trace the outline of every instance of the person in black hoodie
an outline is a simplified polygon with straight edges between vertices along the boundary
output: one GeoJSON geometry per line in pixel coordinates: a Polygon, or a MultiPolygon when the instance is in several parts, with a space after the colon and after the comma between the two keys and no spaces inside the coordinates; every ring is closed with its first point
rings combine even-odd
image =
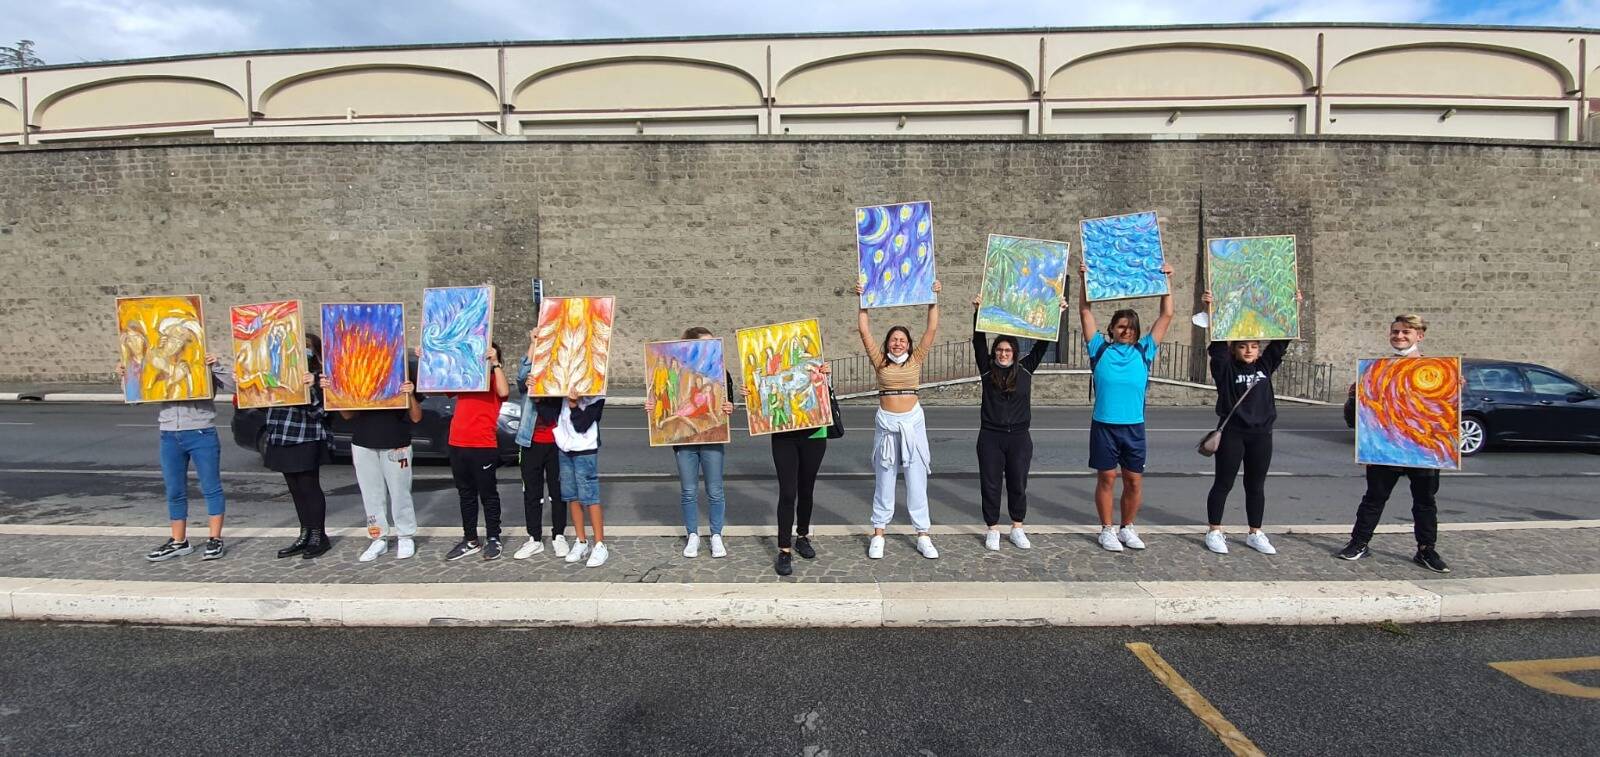
{"type": "Polygon", "coordinates": [[[974,313],[973,348],[982,394],[979,433],[976,448],[979,465],[982,511],[988,530],[985,536],[985,547],[993,552],[1000,549],[999,510],[1003,483],[1007,494],[1008,513],[1012,522],[1008,538],[1019,549],[1030,549],[1031,545],[1024,531],[1026,512],[1026,487],[1033,449],[1029,428],[1031,420],[1031,378],[1052,341],[1036,340],[1030,352],[1019,360],[1019,342],[1013,335],[998,335],[991,344],[986,344],[983,332],[976,330],[980,297],[973,299],[974,313]]]}
{"type": "MultiPolygon", "coordinates": [[[[1215,477],[1207,499],[1208,531],[1205,540],[1206,547],[1215,553],[1226,554],[1228,549],[1222,523],[1226,502],[1242,464],[1249,531],[1246,540],[1247,545],[1268,556],[1277,552],[1262,530],[1265,502],[1264,486],[1272,456],[1272,431],[1276,416],[1275,397],[1271,377],[1280,365],[1290,344],[1288,340],[1249,341],[1212,341],[1208,347],[1210,372],[1217,386],[1216,412],[1219,418],[1229,418],[1223,428],[1219,446],[1214,456],[1215,477]]],[[[1202,298],[1209,305],[1213,298],[1208,290],[1202,298]]]]}

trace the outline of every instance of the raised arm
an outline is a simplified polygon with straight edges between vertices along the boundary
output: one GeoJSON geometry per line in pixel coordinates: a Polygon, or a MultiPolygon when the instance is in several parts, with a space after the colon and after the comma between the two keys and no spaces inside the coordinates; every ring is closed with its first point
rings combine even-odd
{"type": "MultiPolygon", "coordinates": [[[[873,342],[868,309],[863,307],[858,309],[858,330],[864,349],[870,360],[875,366],[882,361],[882,355],[877,345],[873,342]]],[[[859,298],[865,287],[858,283],[854,289],[859,298]]]]}
{"type": "Polygon", "coordinates": [[[1087,294],[1086,280],[1087,272],[1087,264],[1080,264],[1079,308],[1080,322],[1082,333],[1082,337],[1085,343],[1089,342],[1098,331],[1097,324],[1087,294]]]}
{"type": "MultiPolygon", "coordinates": [[[[1022,366],[1031,373],[1035,371],[1042,362],[1045,353],[1053,342],[1045,340],[1034,340],[1033,346],[1029,353],[1021,359],[1022,366]]],[[[1063,298],[1059,303],[1058,324],[1060,319],[1059,314],[1066,312],[1066,302],[1063,298]]]]}
{"type": "Polygon", "coordinates": [[[502,400],[509,397],[509,385],[504,372],[498,352],[491,347],[485,358],[489,361],[491,378],[491,389],[502,400]]]}
{"type": "Polygon", "coordinates": [[[1174,312],[1174,305],[1171,291],[1170,278],[1173,270],[1169,264],[1164,264],[1161,271],[1169,280],[1168,285],[1168,293],[1161,296],[1159,314],[1151,329],[1152,339],[1158,344],[1163,341],[1173,320],[1174,312]]]}
{"type": "Polygon", "coordinates": [[[978,312],[980,305],[980,297],[974,297],[972,301],[973,307],[973,324],[972,343],[975,362],[978,372],[982,374],[990,370],[991,362],[984,334],[977,329],[978,312]]]}
{"type": "MultiPolygon", "coordinates": [[[[939,311],[937,301],[929,304],[926,327],[918,351],[925,355],[936,344],[939,325],[939,311]]],[[[936,280],[932,286],[932,290],[936,296],[941,290],[940,282],[936,280]]]]}

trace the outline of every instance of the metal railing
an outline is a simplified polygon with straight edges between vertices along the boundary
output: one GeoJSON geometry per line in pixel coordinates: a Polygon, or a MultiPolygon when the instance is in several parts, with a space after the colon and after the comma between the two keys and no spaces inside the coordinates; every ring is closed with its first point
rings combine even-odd
{"type": "MultiPolygon", "coordinates": [[[[1333,364],[1286,359],[1272,376],[1276,396],[1324,402],[1342,401],[1342,392],[1335,392],[1333,364]]],[[[1152,378],[1203,384],[1211,384],[1204,345],[1197,347],[1175,341],[1163,342],[1152,369],[1152,378]]],[[[944,342],[933,346],[924,362],[922,380],[925,385],[976,378],[977,374],[970,340],[944,342]]],[[[834,389],[841,395],[873,391],[876,382],[874,370],[864,353],[831,360],[834,389]]],[[[1039,370],[1089,370],[1089,358],[1082,346],[1081,329],[1064,327],[1061,340],[1048,350],[1039,370]]],[[[1031,340],[1021,340],[1024,353],[1031,349],[1031,340]]]]}

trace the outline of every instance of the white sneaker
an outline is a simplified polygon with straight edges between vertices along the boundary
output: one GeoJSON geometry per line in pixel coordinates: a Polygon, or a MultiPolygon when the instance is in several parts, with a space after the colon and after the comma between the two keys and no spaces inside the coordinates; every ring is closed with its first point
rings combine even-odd
{"type": "Polygon", "coordinates": [[[565,558],[565,562],[570,563],[576,563],[582,561],[588,553],[588,544],[584,541],[578,540],[570,549],[565,558]]]}
{"type": "Polygon", "coordinates": [[[922,534],[917,537],[916,544],[918,552],[927,559],[937,559],[939,554],[933,543],[928,535],[922,534]]]}
{"type": "Polygon", "coordinates": [[[986,549],[990,551],[998,551],[1000,548],[1000,533],[996,530],[988,530],[986,534],[984,542],[986,549]]]}
{"type": "Polygon", "coordinates": [[[884,555],[884,537],[880,535],[874,535],[870,541],[867,556],[871,559],[881,559],[884,555]]]}
{"type": "Polygon", "coordinates": [[[1018,549],[1031,549],[1031,544],[1022,528],[1014,526],[1009,533],[1009,539],[1018,549]]]}
{"type": "Polygon", "coordinates": [[[1205,539],[1205,545],[1210,551],[1220,554],[1227,554],[1229,551],[1224,533],[1220,530],[1208,530],[1205,539]]]}
{"type": "Polygon", "coordinates": [[[388,545],[386,539],[374,539],[369,546],[359,557],[359,562],[370,562],[375,560],[388,551],[388,545]]]}
{"type": "Polygon", "coordinates": [[[1145,546],[1131,526],[1123,526],[1117,534],[1118,540],[1129,548],[1136,550],[1144,550],[1145,546]]]}
{"type": "Polygon", "coordinates": [[[586,567],[594,568],[604,565],[608,558],[608,551],[603,542],[596,542],[592,550],[586,563],[586,567]]]}
{"type": "Polygon", "coordinates": [[[524,545],[513,555],[514,559],[520,560],[529,558],[533,555],[541,553],[545,550],[541,539],[537,537],[530,537],[524,545]]]}
{"type": "Polygon", "coordinates": [[[1101,547],[1108,551],[1117,552],[1121,552],[1124,548],[1122,544],[1118,539],[1116,531],[1110,527],[1103,527],[1098,538],[1098,541],[1101,547]]]}
{"type": "Polygon", "coordinates": [[[1276,548],[1271,544],[1264,532],[1257,531],[1249,534],[1246,539],[1246,544],[1263,554],[1270,555],[1276,555],[1276,548]]]}
{"type": "Polygon", "coordinates": [[[396,559],[407,559],[413,557],[415,553],[415,544],[413,538],[407,537],[402,537],[397,540],[397,548],[396,559]]]}
{"type": "Polygon", "coordinates": [[[699,535],[696,533],[687,535],[687,543],[682,553],[685,558],[694,558],[698,556],[700,539],[699,535]]]}
{"type": "Polygon", "coordinates": [[[555,535],[552,540],[552,551],[556,557],[566,557],[569,553],[569,544],[563,535],[555,535]]]}
{"type": "Polygon", "coordinates": [[[714,534],[710,537],[711,549],[711,556],[714,558],[723,558],[727,556],[727,551],[720,534],[714,534]]]}

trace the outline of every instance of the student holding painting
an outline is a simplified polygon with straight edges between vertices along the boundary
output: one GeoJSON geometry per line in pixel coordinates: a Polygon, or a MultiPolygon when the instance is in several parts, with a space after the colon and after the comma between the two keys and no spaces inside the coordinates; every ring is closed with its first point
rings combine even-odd
{"type": "MultiPolygon", "coordinates": [[[[151,562],[163,561],[190,554],[194,551],[187,539],[188,496],[187,471],[192,461],[206,502],[209,535],[203,549],[202,560],[220,559],[225,550],[222,534],[225,511],[225,501],[220,476],[220,444],[215,425],[214,398],[162,402],[158,412],[159,454],[170,525],[170,539],[144,556],[151,562]]],[[[215,388],[226,388],[228,377],[215,355],[205,358],[215,388]]],[[[119,382],[126,384],[126,367],[120,363],[115,367],[119,382]]]]}
{"type": "Polygon", "coordinates": [[[501,542],[501,504],[498,492],[496,470],[500,464],[496,424],[501,403],[509,396],[509,386],[501,365],[501,347],[493,342],[485,358],[490,368],[490,385],[487,391],[451,394],[456,402],[448,439],[452,477],[458,493],[464,538],[446,554],[446,560],[454,561],[482,551],[485,560],[500,559],[503,549],[501,542]],[[479,542],[477,527],[480,501],[488,539],[479,542]]]}
{"type": "MultiPolygon", "coordinates": [[[[1095,504],[1102,528],[1097,542],[1106,550],[1120,553],[1125,547],[1140,550],[1146,547],[1132,527],[1142,500],[1142,478],[1147,458],[1144,420],[1145,396],[1154,359],[1173,319],[1174,309],[1169,283],[1168,293],[1160,296],[1160,313],[1149,334],[1142,334],[1137,311],[1123,308],[1114,312],[1105,333],[1100,333],[1088,298],[1086,265],[1080,265],[1080,319],[1090,361],[1095,398],[1091,422],[1089,466],[1097,471],[1095,504]],[[1112,494],[1118,475],[1123,479],[1120,529],[1113,527],[1112,494]]],[[[1162,275],[1171,277],[1172,266],[1163,264],[1162,275]]]]}
{"type": "MultiPolygon", "coordinates": [[[[678,444],[673,449],[679,476],[682,521],[686,532],[686,544],[682,553],[685,558],[698,557],[700,541],[698,531],[698,493],[700,478],[704,478],[709,516],[711,557],[723,558],[728,554],[722,538],[725,510],[725,490],[723,478],[725,450],[724,443],[678,444]]],[[[676,359],[665,365],[658,365],[651,389],[645,396],[645,412],[654,424],[671,417],[690,419],[709,414],[715,401],[714,384],[708,384],[700,375],[695,375],[688,395],[680,396],[685,371],[676,359]]],[[[730,399],[734,390],[731,374],[724,370],[727,392],[720,407],[723,417],[731,416],[734,406],[730,399]]],[[[681,339],[715,339],[710,329],[697,326],[685,330],[681,339]]]]}
{"type": "Polygon", "coordinates": [[[306,335],[308,372],[303,379],[311,388],[309,404],[267,408],[264,427],[266,443],[262,456],[264,466],[283,475],[293,501],[300,527],[298,538],[288,546],[277,551],[278,559],[299,555],[307,560],[328,552],[332,545],[325,529],[326,499],[319,480],[320,466],[331,461],[331,433],[326,423],[321,378],[321,339],[311,334],[306,335]]]}
{"type": "Polygon", "coordinates": [[[531,375],[537,329],[529,331],[530,344],[519,368],[517,382],[523,395],[520,424],[516,441],[519,448],[519,465],[522,479],[525,520],[528,541],[513,555],[514,559],[526,559],[543,552],[544,547],[540,532],[543,505],[546,492],[550,503],[552,550],[555,556],[565,558],[570,552],[564,533],[567,526],[568,508],[561,490],[559,453],[554,434],[564,399],[556,397],[536,397],[532,394],[536,381],[531,375]]]}
{"type": "MultiPolygon", "coordinates": [[[[1033,449],[1029,428],[1031,421],[1031,379],[1052,341],[1035,340],[1029,354],[1019,359],[1019,341],[1012,335],[998,335],[989,346],[977,326],[981,297],[973,297],[974,325],[972,342],[981,388],[980,429],[976,445],[979,467],[983,518],[988,528],[984,547],[992,552],[1000,550],[999,510],[1003,483],[1007,494],[1008,514],[1012,522],[1008,538],[1018,549],[1031,549],[1031,544],[1024,531],[1026,512],[1026,487],[1033,449]]],[[[1061,300],[1058,313],[1064,312],[1067,304],[1061,300]]]]}
{"type": "MultiPolygon", "coordinates": [[[[770,435],[772,456],[778,481],[778,499],[777,510],[779,551],[774,567],[777,576],[787,576],[793,573],[792,555],[797,553],[804,559],[815,559],[817,552],[808,538],[814,506],[814,490],[819,470],[826,453],[828,439],[843,436],[843,427],[838,408],[828,387],[832,368],[826,361],[810,371],[813,385],[821,387],[820,393],[830,408],[831,426],[774,433],[770,435]]],[[[750,397],[748,388],[741,386],[739,390],[748,405],[750,397]]]]}
{"type": "Polygon", "coordinates": [[[580,397],[574,387],[562,402],[554,435],[557,444],[562,493],[569,505],[569,514],[576,532],[577,543],[571,548],[565,559],[570,564],[587,558],[586,567],[599,567],[607,561],[609,555],[604,539],[597,460],[601,441],[599,424],[605,405],[604,395],[580,397]],[[594,536],[592,544],[586,539],[585,515],[594,536]]]}
{"type": "MultiPolygon", "coordinates": [[[[858,332],[877,378],[879,409],[876,416],[872,458],[875,480],[872,518],[873,534],[869,543],[868,558],[881,560],[884,550],[884,533],[894,514],[897,469],[902,470],[906,479],[907,509],[917,532],[916,544],[918,552],[930,560],[939,556],[928,533],[931,527],[928,510],[927,485],[931,461],[923,412],[918,400],[922,366],[937,337],[939,318],[937,302],[929,303],[924,336],[914,349],[910,330],[903,326],[891,326],[880,347],[873,339],[868,309],[862,306],[858,312],[858,332]]],[[[936,295],[942,287],[934,280],[931,291],[936,295]]],[[[859,282],[855,288],[857,295],[862,294],[864,287],[859,282]]]]}
{"type": "MultiPolygon", "coordinates": [[[[411,439],[413,425],[422,420],[422,408],[411,381],[401,383],[401,393],[409,399],[407,409],[347,411],[339,411],[351,432],[351,456],[362,498],[370,544],[357,560],[370,563],[387,552],[391,521],[396,539],[396,559],[406,559],[414,556],[417,522],[412,495],[413,461],[411,439]]],[[[325,390],[330,387],[330,380],[324,376],[319,385],[325,390]]]]}

